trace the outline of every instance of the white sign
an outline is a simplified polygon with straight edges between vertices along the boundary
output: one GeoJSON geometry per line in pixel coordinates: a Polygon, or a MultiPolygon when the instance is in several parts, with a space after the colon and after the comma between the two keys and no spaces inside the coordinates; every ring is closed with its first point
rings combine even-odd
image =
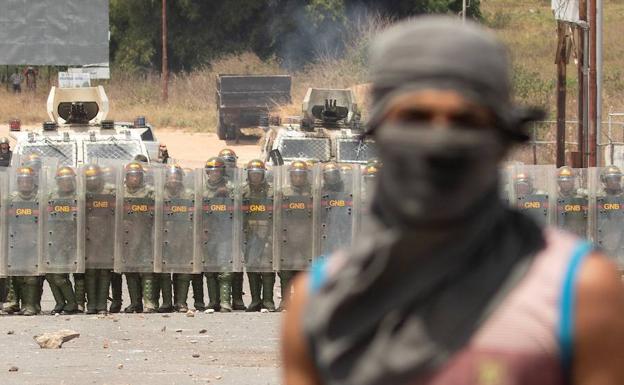
{"type": "Polygon", "coordinates": [[[566,21],[575,23],[579,21],[579,0],[551,0],[551,7],[553,11],[556,20],[566,21]]]}
{"type": "Polygon", "coordinates": [[[87,73],[90,75],[90,79],[110,79],[110,69],[108,63],[104,63],[100,65],[86,65],[82,67],[73,67],[68,69],[68,72],[73,73],[87,73]]]}
{"type": "Polygon", "coordinates": [[[60,88],[77,88],[90,87],[90,75],[87,73],[60,72],[59,72],[58,75],[58,84],[60,88]]]}

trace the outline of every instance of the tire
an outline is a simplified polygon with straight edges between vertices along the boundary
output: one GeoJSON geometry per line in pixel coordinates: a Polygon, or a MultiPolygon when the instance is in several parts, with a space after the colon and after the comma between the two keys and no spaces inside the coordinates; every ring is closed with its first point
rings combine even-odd
{"type": "Polygon", "coordinates": [[[223,122],[220,116],[218,117],[217,126],[217,135],[220,140],[227,140],[227,128],[225,124],[223,122]]]}

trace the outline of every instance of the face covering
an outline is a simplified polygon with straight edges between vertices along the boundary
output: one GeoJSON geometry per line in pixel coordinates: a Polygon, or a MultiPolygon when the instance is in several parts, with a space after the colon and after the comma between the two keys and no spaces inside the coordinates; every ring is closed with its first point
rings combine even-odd
{"type": "Polygon", "coordinates": [[[384,166],[380,171],[379,183],[375,200],[376,210],[384,224],[404,228],[425,225],[430,226],[464,219],[470,208],[487,192],[496,187],[498,178],[497,163],[505,153],[506,147],[500,134],[494,130],[484,129],[480,130],[461,128],[442,128],[430,126],[383,126],[377,134],[377,143],[384,166]]]}

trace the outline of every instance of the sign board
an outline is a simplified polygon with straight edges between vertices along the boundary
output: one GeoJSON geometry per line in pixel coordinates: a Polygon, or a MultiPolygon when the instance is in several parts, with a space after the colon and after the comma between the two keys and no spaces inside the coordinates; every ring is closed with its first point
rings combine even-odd
{"type": "Polygon", "coordinates": [[[554,13],[555,19],[563,21],[571,22],[575,23],[579,21],[579,0],[551,0],[551,7],[554,13]]]}
{"type": "Polygon", "coordinates": [[[60,88],[75,88],[90,87],[90,75],[87,73],[58,72],[58,84],[60,88]]]}
{"type": "Polygon", "coordinates": [[[87,73],[90,75],[90,79],[110,79],[110,69],[107,62],[100,65],[89,65],[81,67],[75,68],[77,67],[68,68],[68,73],[87,73]]]}

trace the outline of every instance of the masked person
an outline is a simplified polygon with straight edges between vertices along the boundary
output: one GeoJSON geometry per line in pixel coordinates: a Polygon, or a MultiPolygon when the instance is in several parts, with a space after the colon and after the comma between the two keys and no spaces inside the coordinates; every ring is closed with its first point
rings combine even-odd
{"type": "Polygon", "coordinates": [[[572,232],[580,237],[587,237],[587,225],[588,207],[587,192],[577,187],[577,176],[572,168],[568,166],[563,166],[557,172],[557,186],[558,190],[557,209],[557,225],[562,228],[572,232]]]}
{"type": "Polygon", "coordinates": [[[202,247],[204,262],[203,268],[206,278],[209,300],[207,308],[215,311],[232,312],[231,294],[232,286],[232,261],[233,229],[234,189],[233,185],[226,177],[226,166],[222,158],[214,157],[207,160],[205,167],[205,180],[202,201],[202,247]]]}
{"type": "Polygon", "coordinates": [[[440,16],[419,18],[399,23],[382,33],[371,46],[372,109],[367,132],[375,137],[383,163],[372,206],[379,227],[355,248],[321,261],[295,283],[295,296],[286,314],[282,338],[286,385],[471,384],[624,384],[624,367],[620,364],[624,342],[624,292],[614,265],[584,241],[555,229],[542,229],[527,215],[507,208],[499,198],[498,167],[514,143],[527,140],[525,125],[539,115],[512,105],[507,51],[492,33],[476,25],[440,16]]]}
{"type": "Polygon", "coordinates": [[[250,161],[247,165],[247,182],[243,187],[242,195],[243,209],[244,257],[252,300],[247,308],[247,312],[259,311],[264,308],[271,312],[276,310],[273,298],[273,294],[275,282],[275,274],[273,270],[273,238],[272,234],[273,228],[273,218],[272,213],[274,197],[273,186],[267,178],[267,171],[264,162],[258,159],[250,161]]]}
{"type": "MultiPolygon", "coordinates": [[[[246,310],[242,297],[243,293],[243,272],[232,272],[232,310],[246,310]]],[[[235,152],[232,149],[226,148],[219,152],[218,156],[224,160],[226,167],[226,176],[231,179],[236,171],[238,158],[235,152]]]]}
{"type": "Polygon", "coordinates": [[[125,166],[124,189],[124,210],[122,238],[123,245],[122,250],[123,267],[130,299],[130,305],[123,310],[127,313],[138,313],[142,312],[153,313],[157,311],[157,305],[158,301],[155,278],[153,271],[153,255],[154,211],[155,199],[153,186],[146,184],[146,174],[142,165],[137,162],[132,162],[125,166]]]}
{"type": "Polygon", "coordinates": [[[9,139],[5,137],[1,137],[3,138],[0,138],[0,167],[9,167],[11,164],[12,152],[10,146],[9,139]]]}
{"type": "Polygon", "coordinates": [[[15,173],[16,188],[11,191],[6,203],[9,216],[7,220],[7,233],[9,237],[9,247],[7,251],[8,278],[7,283],[7,299],[3,307],[3,311],[10,314],[18,313],[28,316],[39,314],[41,310],[41,290],[40,286],[41,280],[38,269],[39,228],[38,223],[39,219],[38,204],[38,184],[35,171],[29,167],[19,167],[15,173]]]}
{"type": "Polygon", "coordinates": [[[281,294],[282,298],[278,310],[284,310],[291,293],[291,282],[296,274],[307,269],[313,257],[312,252],[312,243],[313,225],[312,214],[313,200],[310,170],[307,163],[296,159],[288,167],[288,181],[278,193],[278,199],[281,203],[280,212],[281,217],[280,242],[281,251],[278,275],[280,279],[281,294]]]}
{"type": "Polygon", "coordinates": [[[605,250],[607,254],[617,259],[620,270],[624,270],[624,190],[622,186],[622,171],[616,166],[612,165],[604,168],[600,172],[600,184],[601,188],[596,192],[596,243],[605,250]]]}
{"type": "MultiPolygon", "coordinates": [[[[49,194],[47,208],[48,224],[47,239],[46,255],[51,270],[69,270],[76,259],[79,232],[77,226],[76,218],[74,214],[78,209],[77,205],[76,174],[72,167],[63,166],[58,168],[55,177],[56,188],[49,194]]],[[[50,287],[56,303],[52,313],[72,314],[85,309],[79,309],[75,293],[69,278],[69,273],[64,272],[60,273],[46,273],[45,277],[50,287]]],[[[77,280],[84,282],[84,275],[77,280]]]]}
{"type": "Polygon", "coordinates": [[[86,226],[85,259],[85,284],[87,296],[87,314],[107,314],[107,302],[111,277],[111,272],[114,266],[114,254],[116,195],[115,185],[106,181],[104,172],[99,165],[88,165],[84,170],[86,185],[86,226]]]}

